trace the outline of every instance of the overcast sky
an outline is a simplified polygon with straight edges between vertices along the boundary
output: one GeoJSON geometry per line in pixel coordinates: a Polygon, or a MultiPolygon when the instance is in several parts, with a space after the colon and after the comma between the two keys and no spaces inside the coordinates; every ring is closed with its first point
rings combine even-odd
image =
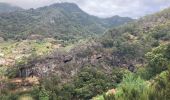
{"type": "Polygon", "coordinates": [[[101,17],[110,17],[114,15],[126,16],[136,18],[138,18],[147,14],[150,14],[161,10],[165,8],[170,7],[170,0],[0,0],[0,2],[4,2],[13,4],[14,5],[20,6],[20,7],[28,9],[29,8],[35,8],[43,6],[48,5],[59,2],[71,2],[75,3],[83,10],[88,13],[92,15],[95,15],[101,17]]]}

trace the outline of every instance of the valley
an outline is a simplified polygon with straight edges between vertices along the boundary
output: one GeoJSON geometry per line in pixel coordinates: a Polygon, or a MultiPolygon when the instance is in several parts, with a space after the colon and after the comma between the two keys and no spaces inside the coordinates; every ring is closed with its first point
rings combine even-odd
{"type": "Polygon", "coordinates": [[[0,8],[8,9],[0,11],[0,100],[170,100],[170,79],[169,81],[170,74],[170,8],[164,9],[164,10],[138,19],[134,19],[127,17],[114,16],[109,18],[101,18],[94,16],[88,14],[82,10],[74,3],[58,3],[43,7],[28,10],[17,7],[14,8],[7,4],[0,3],[0,8]]]}

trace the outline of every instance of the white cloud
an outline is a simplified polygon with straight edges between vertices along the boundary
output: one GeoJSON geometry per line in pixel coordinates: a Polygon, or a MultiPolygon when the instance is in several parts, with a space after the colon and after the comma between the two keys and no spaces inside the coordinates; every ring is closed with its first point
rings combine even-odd
{"type": "Polygon", "coordinates": [[[0,0],[0,2],[5,2],[20,6],[20,7],[27,8],[35,8],[43,6],[53,4],[51,3],[64,2],[72,2],[77,4],[82,9],[88,13],[92,15],[95,15],[101,17],[109,17],[114,15],[127,16],[136,18],[137,17],[144,16],[144,15],[156,12],[164,8],[166,8],[170,6],[170,0],[0,0]]]}

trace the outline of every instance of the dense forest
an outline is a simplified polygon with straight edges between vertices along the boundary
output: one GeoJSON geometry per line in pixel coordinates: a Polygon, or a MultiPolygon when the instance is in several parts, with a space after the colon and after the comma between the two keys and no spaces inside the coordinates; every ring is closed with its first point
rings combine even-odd
{"type": "MultiPolygon", "coordinates": [[[[113,16],[113,17],[104,19],[89,15],[81,10],[76,4],[66,3],[58,3],[49,6],[33,9],[25,10],[17,7],[14,11],[10,10],[6,13],[0,14],[0,85],[0,100],[169,100],[170,98],[170,10],[169,8],[151,15],[146,16],[136,20],[126,17],[113,16]]],[[[5,4],[4,8],[13,9],[9,5],[5,4]]]]}

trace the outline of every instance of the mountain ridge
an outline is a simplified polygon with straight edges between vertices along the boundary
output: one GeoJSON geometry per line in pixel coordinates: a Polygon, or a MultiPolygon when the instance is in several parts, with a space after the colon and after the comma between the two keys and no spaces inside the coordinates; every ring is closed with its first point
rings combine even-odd
{"type": "MultiPolygon", "coordinates": [[[[58,3],[49,6],[41,7],[36,9],[32,9],[14,12],[9,13],[1,15],[0,16],[0,26],[1,24],[0,30],[2,34],[0,35],[5,35],[9,34],[14,37],[16,37],[16,34],[20,36],[20,38],[26,38],[28,35],[33,34],[38,34],[42,35],[55,37],[60,38],[67,38],[67,39],[71,38],[75,38],[75,36],[86,37],[89,35],[97,34],[101,34],[102,33],[106,30],[113,25],[110,24],[111,22],[105,19],[104,20],[94,16],[89,15],[85,12],[80,9],[76,4],[70,3],[58,3]],[[62,34],[68,35],[68,37],[64,37],[62,34]]],[[[115,22],[111,23],[116,26],[129,22],[133,21],[133,19],[128,18],[123,18],[122,20],[124,21],[120,22],[115,22]]],[[[117,18],[115,19],[121,19],[121,17],[117,18]]],[[[0,36],[3,37],[5,36],[0,36]]]]}

